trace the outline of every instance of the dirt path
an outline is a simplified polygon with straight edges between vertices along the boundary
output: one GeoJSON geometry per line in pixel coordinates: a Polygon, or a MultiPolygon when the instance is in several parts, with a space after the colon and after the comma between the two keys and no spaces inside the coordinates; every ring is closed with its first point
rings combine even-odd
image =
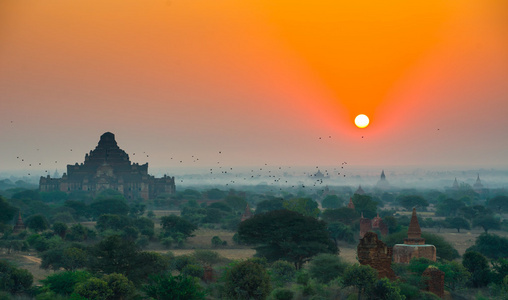
{"type": "Polygon", "coordinates": [[[28,260],[38,264],[40,265],[42,260],[39,258],[33,256],[21,255],[21,257],[23,257],[28,260]]]}

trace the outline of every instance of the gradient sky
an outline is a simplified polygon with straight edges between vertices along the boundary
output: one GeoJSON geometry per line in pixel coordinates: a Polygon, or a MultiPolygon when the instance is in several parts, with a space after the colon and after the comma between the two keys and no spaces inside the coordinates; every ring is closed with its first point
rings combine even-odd
{"type": "Polygon", "coordinates": [[[220,162],[230,166],[268,165],[338,165],[346,160],[350,165],[395,166],[437,166],[508,167],[508,0],[468,0],[454,1],[432,0],[349,1],[227,0],[2,0],[0,6],[0,171],[36,168],[63,171],[65,165],[84,161],[84,154],[95,147],[101,134],[107,131],[115,133],[118,142],[134,162],[149,162],[151,167],[206,167],[220,162]],[[353,118],[361,112],[370,116],[371,125],[365,129],[355,128],[353,118]]]}

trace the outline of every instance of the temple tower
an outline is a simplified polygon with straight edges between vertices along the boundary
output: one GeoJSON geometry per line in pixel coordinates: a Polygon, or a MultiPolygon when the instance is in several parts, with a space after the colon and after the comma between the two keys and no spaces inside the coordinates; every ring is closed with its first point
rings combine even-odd
{"type": "Polygon", "coordinates": [[[245,210],[245,211],[242,215],[241,221],[243,222],[244,221],[251,218],[253,216],[249,206],[249,204],[247,204],[245,210]]]}
{"type": "Polygon", "coordinates": [[[377,182],[376,187],[377,188],[383,190],[388,189],[390,186],[387,180],[385,174],[383,169],[380,178],[381,179],[377,182]]]}
{"type": "Polygon", "coordinates": [[[22,213],[19,213],[18,218],[15,225],[13,229],[13,233],[17,234],[18,233],[23,231],[27,228],[26,227],[22,219],[21,214],[22,213]]]}
{"type": "Polygon", "coordinates": [[[354,210],[355,208],[353,201],[352,203],[352,199],[350,196],[349,202],[347,206],[349,208],[354,210]]]}
{"type": "Polygon", "coordinates": [[[421,229],[419,225],[415,207],[413,209],[412,216],[408,230],[408,237],[404,240],[404,244],[396,244],[393,248],[393,256],[394,262],[401,263],[409,263],[410,259],[423,257],[431,260],[436,262],[436,249],[434,245],[425,244],[425,240],[421,236],[421,229]]]}
{"type": "Polygon", "coordinates": [[[365,192],[362,188],[360,184],[357,190],[356,190],[354,194],[363,195],[365,195],[365,192]]]}

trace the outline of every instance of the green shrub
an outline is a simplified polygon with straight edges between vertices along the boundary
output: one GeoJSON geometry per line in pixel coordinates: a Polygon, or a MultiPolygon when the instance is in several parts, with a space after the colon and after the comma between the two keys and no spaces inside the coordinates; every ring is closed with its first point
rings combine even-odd
{"type": "Polygon", "coordinates": [[[273,295],[274,299],[279,300],[292,300],[294,296],[294,292],[288,289],[282,288],[274,290],[273,295]]]}
{"type": "Polygon", "coordinates": [[[200,278],[202,278],[204,274],[204,269],[201,265],[195,264],[188,264],[181,270],[182,275],[186,276],[190,276],[200,278]]]}
{"type": "Polygon", "coordinates": [[[269,273],[271,277],[272,282],[277,286],[282,286],[287,283],[291,282],[295,276],[296,270],[293,264],[289,262],[281,260],[272,263],[269,273]]]}

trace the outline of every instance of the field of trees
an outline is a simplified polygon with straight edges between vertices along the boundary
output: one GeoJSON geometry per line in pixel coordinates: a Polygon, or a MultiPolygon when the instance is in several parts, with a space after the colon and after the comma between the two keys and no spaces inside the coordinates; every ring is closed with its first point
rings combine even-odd
{"type": "Polygon", "coordinates": [[[328,190],[301,190],[294,194],[282,191],[278,194],[261,189],[225,190],[218,188],[189,188],[148,201],[128,201],[116,191],[106,190],[94,197],[85,193],[42,192],[25,187],[0,191],[0,299],[412,299],[434,299],[435,295],[424,291],[421,275],[427,266],[432,265],[444,271],[447,297],[454,299],[503,299],[508,291],[508,223],[505,214],[508,210],[508,197],[502,190],[481,196],[465,184],[457,190],[372,190],[364,195],[354,194],[349,187],[332,187],[328,190]],[[436,245],[438,261],[414,260],[408,265],[392,264],[398,280],[378,279],[376,271],[368,266],[359,266],[356,255],[360,214],[369,219],[379,215],[388,227],[389,235],[379,237],[389,246],[404,242],[413,206],[417,207],[420,225],[427,243],[436,245]],[[26,226],[24,230],[14,227],[20,214],[26,226]],[[249,208],[253,216],[242,222],[242,217],[249,208]],[[346,206],[351,197],[356,209],[346,206]]]}

